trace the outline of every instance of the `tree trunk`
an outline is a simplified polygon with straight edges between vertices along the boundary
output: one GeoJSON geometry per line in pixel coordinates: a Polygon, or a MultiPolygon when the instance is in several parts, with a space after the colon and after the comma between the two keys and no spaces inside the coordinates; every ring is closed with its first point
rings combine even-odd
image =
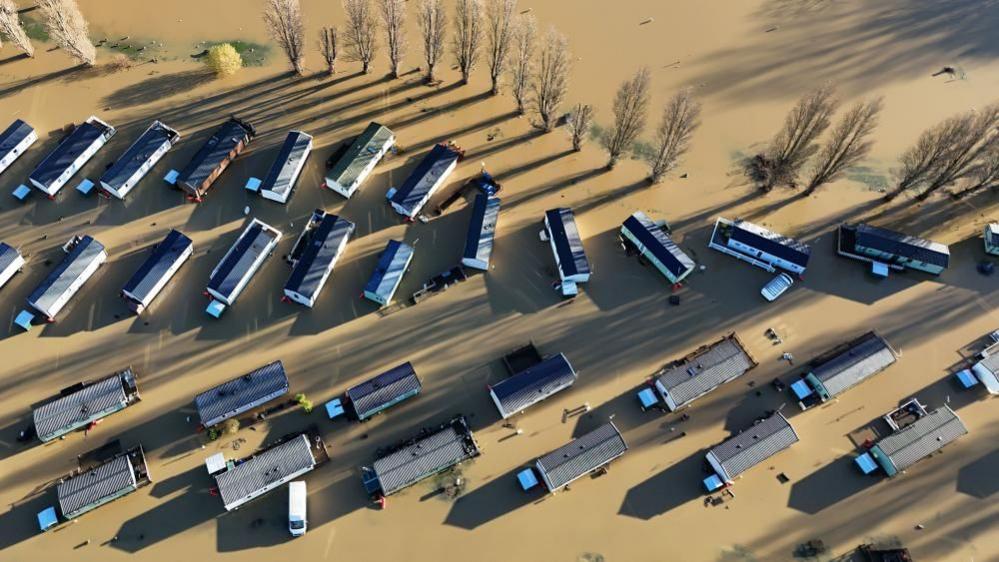
{"type": "Polygon", "coordinates": [[[499,80],[498,76],[491,76],[491,84],[490,95],[495,96],[500,93],[499,80]]]}
{"type": "Polygon", "coordinates": [[[425,80],[427,84],[433,84],[435,81],[435,65],[430,64],[428,67],[425,80]]]}
{"type": "Polygon", "coordinates": [[[610,154],[606,167],[609,170],[614,169],[618,162],[619,156],[614,154],[610,154]]]}
{"type": "Polygon", "coordinates": [[[362,64],[362,73],[366,74],[370,73],[370,63],[366,61],[365,60],[362,64]]]}

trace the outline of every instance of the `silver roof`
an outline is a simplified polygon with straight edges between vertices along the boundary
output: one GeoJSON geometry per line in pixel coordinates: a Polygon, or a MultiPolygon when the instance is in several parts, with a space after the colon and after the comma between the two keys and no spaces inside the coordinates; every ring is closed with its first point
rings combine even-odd
{"type": "Polygon", "coordinates": [[[449,424],[435,432],[418,440],[375,461],[373,466],[383,493],[387,495],[392,494],[440,471],[478,455],[478,449],[463,421],[449,424]]]}
{"type": "Polygon", "coordinates": [[[302,434],[290,440],[264,450],[230,469],[215,476],[219,494],[226,508],[241,501],[272,483],[279,482],[313,468],[316,463],[307,436],[302,434]]]}
{"type": "Polygon", "coordinates": [[[811,373],[821,382],[830,396],[835,396],[886,368],[896,362],[896,354],[884,339],[873,332],[869,332],[851,344],[848,349],[811,369],[811,373]]]}
{"type": "Polygon", "coordinates": [[[360,174],[382,148],[394,138],[393,132],[385,126],[372,122],[352,143],[348,149],[327,173],[327,179],[344,186],[349,186],[356,182],[360,174]]]}
{"type": "Polygon", "coordinates": [[[665,387],[678,407],[688,403],[715,388],[744,374],[757,365],[734,335],[730,335],[664,368],[657,378],[657,382],[665,387]]]}
{"type": "Polygon", "coordinates": [[[66,519],[71,519],[94,504],[107,499],[125,490],[137,488],[137,482],[136,475],[127,455],[121,455],[93,469],[78,475],[63,482],[57,486],[57,494],[61,512],[66,519]]]}
{"type": "Polygon", "coordinates": [[[778,412],[709,450],[727,473],[728,478],[733,478],[799,441],[798,437],[790,424],[782,414],[778,412]]]}
{"type": "Polygon", "coordinates": [[[65,293],[69,291],[73,284],[86,275],[87,280],[94,272],[86,273],[95,261],[102,262],[106,260],[106,254],[104,246],[95,239],[88,235],[83,235],[74,247],[31,294],[28,299],[28,304],[40,312],[49,316],[53,316],[58,313],[61,307],[55,308],[56,304],[65,293]]]}
{"type": "Polygon", "coordinates": [[[63,430],[75,428],[104,416],[112,409],[116,410],[125,407],[128,399],[121,380],[123,373],[117,373],[68,395],[58,398],[39,407],[33,411],[34,425],[38,436],[43,440],[47,436],[59,433],[63,430]]]}
{"type": "Polygon", "coordinates": [[[943,406],[879,441],[876,445],[893,463],[897,470],[902,471],[968,432],[966,427],[954,411],[947,406],[943,406]]]}
{"type": "Polygon", "coordinates": [[[624,454],[627,449],[627,445],[614,423],[609,422],[594,430],[539,458],[537,462],[538,467],[552,485],[550,491],[554,491],[576,479],[585,475],[624,454]]]}
{"type": "Polygon", "coordinates": [[[250,409],[254,403],[269,400],[288,392],[289,383],[281,361],[276,361],[210,389],[196,396],[195,402],[202,423],[206,426],[213,425],[250,409]]]}

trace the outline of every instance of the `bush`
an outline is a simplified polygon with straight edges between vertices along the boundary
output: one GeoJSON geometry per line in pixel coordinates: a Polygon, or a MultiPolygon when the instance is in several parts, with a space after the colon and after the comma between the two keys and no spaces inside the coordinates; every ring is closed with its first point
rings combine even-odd
{"type": "Polygon", "coordinates": [[[209,47],[208,53],[205,59],[206,64],[217,76],[224,77],[231,76],[238,72],[243,66],[243,62],[241,56],[231,44],[225,43],[209,47]]]}
{"type": "Polygon", "coordinates": [[[223,422],[223,428],[224,434],[229,435],[233,435],[237,433],[240,428],[240,422],[235,418],[231,418],[223,422]]]}
{"type": "Polygon", "coordinates": [[[133,62],[127,55],[120,53],[114,55],[108,63],[110,69],[115,72],[127,70],[133,66],[133,62]]]}
{"type": "Polygon", "coordinates": [[[295,397],[296,402],[303,408],[304,412],[308,414],[312,411],[314,406],[312,401],[308,400],[304,393],[298,393],[295,397]]]}
{"type": "Polygon", "coordinates": [[[219,430],[213,427],[209,429],[207,433],[207,437],[209,441],[214,441],[220,438],[220,434],[219,430]]]}

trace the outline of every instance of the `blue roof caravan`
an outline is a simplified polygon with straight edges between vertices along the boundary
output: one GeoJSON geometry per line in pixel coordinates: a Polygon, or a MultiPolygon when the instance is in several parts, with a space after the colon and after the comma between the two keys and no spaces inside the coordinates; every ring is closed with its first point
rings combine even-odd
{"type": "Polygon", "coordinates": [[[771,231],[761,226],[742,220],[733,221],[723,218],[717,218],[709,243],[709,247],[772,273],[779,269],[795,274],[801,275],[805,272],[810,256],[810,248],[805,244],[793,239],[771,231]]]}
{"type": "Polygon", "coordinates": [[[399,188],[391,188],[386,195],[390,204],[396,212],[410,220],[414,219],[430,198],[443,184],[456,167],[464,152],[453,144],[442,143],[434,146],[428,154],[424,157],[399,188]]]}
{"type": "Polygon", "coordinates": [[[391,149],[395,142],[395,134],[385,126],[372,122],[367,127],[359,136],[355,138],[345,152],[330,169],[326,175],[325,186],[348,198],[352,196],[387,152],[391,149]]]}
{"type": "Polygon", "coordinates": [[[621,229],[621,237],[632,245],[638,253],[650,262],[672,285],[679,283],[695,269],[696,264],[672,239],[664,227],[653,221],[641,211],[636,211],[623,222],[621,229]]]}
{"type": "Polygon", "coordinates": [[[362,421],[375,415],[401,402],[417,395],[422,389],[422,384],[415,370],[410,362],[406,362],[352,387],[346,391],[344,396],[347,409],[353,419],[362,421]]]}
{"type": "Polygon", "coordinates": [[[248,188],[257,189],[263,198],[283,204],[287,202],[292,193],[313,146],[313,137],[301,131],[290,131],[286,137],[268,173],[262,182],[252,177],[247,184],[248,188]]]}
{"type": "MultiPolygon", "coordinates": [[[[54,322],[56,316],[107,259],[107,254],[103,245],[89,235],[77,235],[70,239],[62,248],[65,253],[65,257],[30,295],[27,301],[30,308],[40,313],[45,321],[54,322]]],[[[15,321],[22,328],[28,330],[35,315],[26,310],[20,313],[15,321]]]]}
{"type": "Polygon", "coordinates": [[[130,309],[139,314],[145,310],[193,253],[193,242],[184,234],[176,230],[171,230],[163,240],[154,246],[152,252],[139,268],[125,284],[121,293],[130,309]]]}
{"type": "Polygon", "coordinates": [[[257,133],[251,124],[232,116],[225,122],[209,137],[187,165],[178,173],[168,175],[168,181],[188,193],[190,199],[196,202],[200,202],[213,184],[229,165],[246,147],[257,133]]]}
{"type": "Polygon", "coordinates": [[[490,257],[493,249],[496,226],[500,210],[501,200],[495,197],[491,197],[481,192],[476,195],[473,203],[471,219],[469,223],[465,246],[461,265],[479,270],[488,271],[490,257]]]}
{"type": "Polygon", "coordinates": [[[92,115],[83,123],[73,129],[52,152],[48,154],[29,176],[30,183],[51,198],[97,153],[117,131],[114,127],[92,115]]]}
{"type": "Polygon", "coordinates": [[[152,123],[114,163],[104,173],[99,180],[101,191],[122,200],[148,172],[173,146],[181,138],[178,132],[157,120],[152,123]]]}
{"type": "Polygon", "coordinates": [[[573,211],[568,208],[557,208],[546,211],[544,219],[545,237],[551,246],[561,282],[560,291],[565,296],[570,296],[578,293],[577,284],[588,282],[591,272],[590,265],[586,255],[575,219],[573,211]]]}
{"type": "Polygon", "coordinates": [[[379,257],[375,269],[365,287],[363,296],[383,306],[389,305],[413,257],[414,249],[405,243],[394,240],[390,240],[379,257]]]}
{"type": "Polygon", "coordinates": [[[213,298],[206,312],[215,317],[220,317],[226,308],[231,306],[276,247],[282,236],[281,232],[258,219],[254,218],[246,227],[211,273],[206,292],[213,298]]]}
{"type": "Polygon", "coordinates": [[[950,251],[947,245],[894,231],[865,224],[842,224],[838,230],[838,253],[843,256],[864,261],[882,263],[896,270],[908,268],[939,275],[948,267],[950,260],[950,251]]]}
{"type": "Polygon", "coordinates": [[[322,210],[316,210],[298,239],[287,259],[293,266],[291,275],[284,287],[284,294],[286,298],[312,308],[340,257],[344,252],[349,239],[355,229],[355,224],[337,215],[329,214],[322,210]]]}
{"type": "Polygon", "coordinates": [[[26,261],[19,250],[5,243],[0,242],[0,288],[6,285],[11,279],[16,274],[20,271],[26,261]]]}
{"type": "Polygon", "coordinates": [[[37,140],[37,134],[31,126],[23,120],[17,119],[6,129],[0,135],[0,175],[37,140]]]}

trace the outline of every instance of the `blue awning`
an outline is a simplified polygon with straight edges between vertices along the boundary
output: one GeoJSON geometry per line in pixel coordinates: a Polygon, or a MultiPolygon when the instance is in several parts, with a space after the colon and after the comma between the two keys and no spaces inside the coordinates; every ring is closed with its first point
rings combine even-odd
{"type": "Polygon", "coordinates": [[[179,172],[177,170],[171,169],[167,173],[163,178],[165,182],[171,185],[176,185],[177,180],[179,176],[179,172]]]}
{"type": "Polygon", "coordinates": [[[31,189],[27,186],[21,183],[13,192],[13,196],[20,201],[24,201],[27,196],[31,193],[31,189]]]}
{"type": "Polygon", "coordinates": [[[84,195],[88,195],[92,191],[94,187],[94,182],[89,179],[84,178],[77,186],[76,189],[79,192],[84,195]]]}
{"type": "Polygon", "coordinates": [[[865,474],[870,474],[878,469],[878,465],[871,455],[869,453],[865,453],[855,458],[855,463],[860,470],[865,474]]]}
{"type": "Polygon", "coordinates": [[[220,318],[226,307],[224,303],[213,299],[206,308],[206,312],[210,315],[216,318],[220,318]]]}
{"type": "Polygon", "coordinates": [[[344,414],[344,408],[342,404],[341,399],[337,398],[326,403],[325,408],[329,419],[333,419],[340,416],[344,414]]]}
{"type": "Polygon", "coordinates": [[[887,278],[889,274],[889,269],[887,264],[875,261],[872,264],[872,274],[878,277],[887,278]]]}
{"type": "Polygon", "coordinates": [[[800,379],[792,384],[791,388],[795,395],[800,401],[811,395],[813,391],[810,386],[806,383],[804,379],[800,379]]]}
{"type": "Polygon", "coordinates": [[[34,316],[33,314],[26,310],[21,310],[23,311],[19,312],[14,321],[15,324],[23,329],[23,330],[28,331],[31,329],[34,316]]]}
{"type": "Polygon", "coordinates": [[[37,516],[38,523],[41,531],[46,531],[58,523],[58,518],[54,507],[49,507],[38,513],[37,516]]]}
{"type": "Polygon", "coordinates": [[[528,468],[519,472],[517,475],[518,480],[523,490],[526,491],[532,488],[538,484],[538,481],[532,468],[528,468]]]}
{"type": "Polygon", "coordinates": [[[647,388],[637,393],[637,395],[643,409],[649,408],[654,405],[658,402],[658,398],[656,396],[654,391],[650,388],[647,388]]]}
{"type": "Polygon", "coordinates": [[[713,474],[703,480],[703,484],[705,488],[708,492],[713,492],[723,487],[724,483],[721,479],[717,474],[713,474]]]}
{"type": "Polygon", "coordinates": [[[245,189],[252,192],[258,192],[260,188],[262,181],[259,179],[254,177],[250,177],[247,181],[245,185],[245,189]]]}
{"type": "Polygon", "coordinates": [[[958,372],[954,375],[963,388],[967,389],[977,385],[979,381],[971,371],[967,369],[958,372]]]}

